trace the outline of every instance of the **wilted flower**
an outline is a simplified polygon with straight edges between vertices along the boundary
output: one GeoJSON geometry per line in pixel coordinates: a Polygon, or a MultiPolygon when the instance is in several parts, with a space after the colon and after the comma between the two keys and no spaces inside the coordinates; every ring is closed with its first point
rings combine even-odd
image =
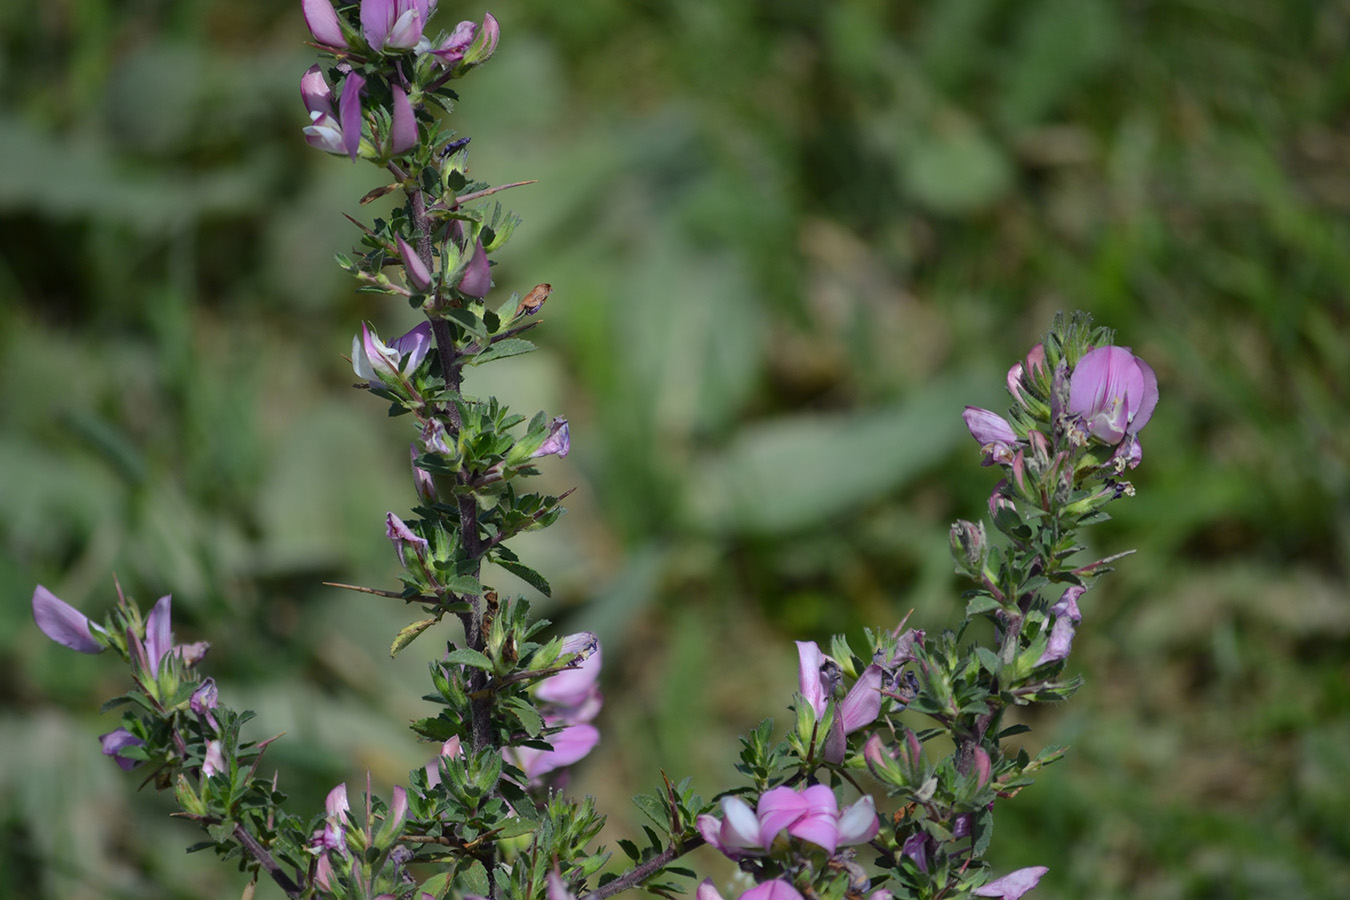
{"type": "Polygon", "coordinates": [[[32,610],[35,621],[41,631],[52,640],[66,647],[88,654],[98,654],[106,648],[93,636],[94,632],[106,634],[103,628],[94,624],[81,612],[57,597],[45,587],[38,585],[32,596],[32,610]]]}
{"type": "Polygon", "coordinates": [[[1017,900],[1036,886],[1043,875],[1048,871],[1048,867],[1039,866],[1020,869],[973,890],[973,896],[1000,898],[1000,900],[1017,900]]]}
{"type": "Polygon", "coordinates": [[[203,717],[213,730],[219,732],[219,725],[212,712],[218,705],[218,690],[213,678],[206,678],[192,694],[189,701],[189,707],[192,712],[203,717]]]}
{"type": "Polygon", "coordinates": [[[1054,617],[1047,648],[1038,660],[1037,665],[1063,660],[1069,655],[1077,624],[1082,619],[1077,604],[1077,600],[1087,588],[1080,586],[1069,586],[1063,593],[1059,601],[1052,605],[1049,611],[1054,617]]]}
{"type": "Polygon", "coordinates": [[[343,856],[347,854],[345,831],[347,824],[347,813],[349,807],[345,782],[330,790],[325,802],[326,817],[324,827],[313,834],[311,842],[312,846],[326,850],[338,850],[343,856]]]}
{"type": "Polygon", "coordinates": [[[1002,417],[992,411],[967,405],[963,414],[964,419],[970,432],[980,445],[984,454],[983,467],[998,463],[1012,463],[1015,453],[1015,448],[1020,442],[1011,425],[1002,417]]]}
{"type": "Polygon", "coordinates": [[[556,417],[552,420],[549,433],[540,447],[530,454],[530,458],[537,458],[548,455],[556,455],[560,458],[566,457],[570,451],[570,436],[568,422],[564,417],[556,417]]]}
{"type": "Polygon", "coordinates": [[[1149,365],[1132,354],[1128,348],[1110,346],[1093,349],[1081,358],[1070,376],[1068,412],[1081,418],[1085,429],[1090,435],[1107,444],[1116,445],[1127,439],[1133,443],[1138,433],[1150,420],[1158,400],[1157,378],[1149,365]]]}
{"type": "Polygon", "coordinates": [[[210,777],[227,771],[227,765],[223,755],[223,746],[221,740],[213,740],[208,743],[201,770],[203,777],[210,777]]]}
{"type": "Polygon", "coordinates": [[[145,742],[123,727],[99,736],[102,753],[113,758],[116,763],[124,770],[128,771],[140,764],[141,760],[125,757],[119,753],[125,748],[133,746],[137,747],[144,746],[145,742]]]}
{"type": "Polygon", "coordinates": [[[405,554],[406,550],[411,548],[415,556],[420,560],[424,558],[430,543],[414,532],[399,518],[392,512],[388,512],[386,518],[386,535],[394,545],[401,565],[407,566],[405,554]]]}

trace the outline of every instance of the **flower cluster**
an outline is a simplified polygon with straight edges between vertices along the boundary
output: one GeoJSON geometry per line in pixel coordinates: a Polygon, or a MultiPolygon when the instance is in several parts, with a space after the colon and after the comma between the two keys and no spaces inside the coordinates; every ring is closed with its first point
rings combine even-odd
{"type": "MultiPolygon", "coordinates": [[[[454,139],[426,106],[452,107],[448,81],[483,63],[498,47],[499,25],[490,14],[435,36],[427,30],[438,0],[300,0],[314,43],[333,65],[311,67],[301,79],[308,143],[328,152],[372,161],[392,175],[406,202],[362,229],[360,256],[338,258],[367,293],[401,297],[427,319],[388,343],[367,323],[351,343],[351,366],[362,384],[414,427],[409,452],[418,506],[384,521],[403,573],[401,592],[343,585],[423,611],[392,640],[394,655],[447,618],[459,625],[428,667],[438,712],[411,725],[441,752],[382,801],[369,789],[353,803],[343,782],[329,792],[323,813],[305,821],[283,811],[283,793],[257,773],[266,745],[240,737],[248,717],[221,704],[215,682],[194,671],[208,645],[174,643],[167,595],[145,617],[125,596],[101,625],[39,585],[32,597],[33,616],[44,635],[81,653],[115,650],[128,663],[136,688],[120,698],[122,726],[99,737],[103,751],[125,770],[150,761],[156,787],[172,789],[185,817],[204,828],[216,853],[271,878],[287,897],[466,898],[470,900],[603,900],[632,887],[669,897],[675,859],[706,842],[757,881],[740,900],[903,900],[967,896],[1020,899],[1047,870],[1029,866],[997,879],[984,861],[996,801],[1013,796],[1063,751],[1004,753],[1008,707],[1066,699],[1080,683],[1063,675],[1081,615],[1078,601],[1113,558],[1080,565],[1075,530],[1103,517],[1101,506],[1133,491],[1120,477],[1143,458],[1138,438],[1158,403],[1153,369],[1080,316],[1064,319],[1006,375],[1013,405],[1006,416],[969,406],[963,416],[986,464],[1004,473],[988,501],[991,521],[1008,543],[995,548],[983,523],[956,522],[950,534],[957,569],[973,580],[960,626],[936,635],[916,629],[867,630],[863,654],[837,635],[825,653],[814,641],[798,641],[794,726],[777,739],[770,719],[743,738],[739,770],[750,782],[705,802],[686,779],[636,800],[653,823],[648,846],[618,842],[633,866],[586,889],[610,856],[592,845],[605,822],[592,803],[560,793],[566,769],[598,746],[602,650],[591,631],[548,638],[525,597],[500,595],[486,579],[499,566],[547,596],[552,588],[507,545],[515,536],[556,522],[564,499],[523,489],[541,459],[570,453],[570,425],[562,416],[514,414],[496,398],[474,399],[463,391],[465,369],[527,352],[550,284],[490,305],[492,260],[520,220],[476,202],[502,189],[467,180],[467,138],[454,139]],[[977,617],[992,622],[993,646],[970,642],[977,617]]],[[[696,900],[723,900],[706,880],[696,887],[696,900]]]]}
{"type": "Polygon", "coordinates": [[[336,98],[320,66],[312,66],[301,79],[301,94],[311,122],[303,131],[310,146],[353,159],[362,156],[382,159],[407,153],[419,144],[419,129],[413,99],[424,90],[429,91],[489,59],[495,51],[499,38],[499,22],[488,13],[480,26],[471,21],[462,21],[449,33],[433,43],[424,31],[437,6],[435,0],[361,0],[358,30],[338,15],[329,0],[301,0],[304,18],[317,44],[342,59],[335,72],[342,78],[341,96],[336,98]],[[413,67],[431,80],[423,84],[406,78],[388,83],[389,103],[388,116],[368,115],[363,103],[370,75],[361,65],[385,55],[409,53],[431,62],[434,73],[425,66],[413,67]]]}

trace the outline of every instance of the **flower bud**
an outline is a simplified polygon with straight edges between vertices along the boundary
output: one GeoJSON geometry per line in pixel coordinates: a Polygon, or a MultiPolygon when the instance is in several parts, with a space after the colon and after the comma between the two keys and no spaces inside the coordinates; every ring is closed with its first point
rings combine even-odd
{"type": "Polygon", "coordinates": [[[392,85],[391,90],[393,100],[390,132],[389,137],[389,155],[398,155],[406,152],[417,145],[419,136],[415,113],[406,92],[399,85],[392,85]]]}
{"type": "Polygon", "coordinates": [[[458,289],[467,296],[479,299],[485,296],[491,286],[490,266],[486,252],[480,239],[475,239],[473,254],[459,284],[458,289]]]}
{"type": "Polygon", "coordinates": [[[397,239],[397,244],[401,260],[403,264],[409,285],[416,291],[420,293],[426,293],[432,287],[432,275],[416,250],[400,235],[397,239]]]}
{"type": "Polygon", "coordinates": [[[302,0],[302,12],[307,25],[316,42],[327,47],[344,48],[348,46],[337,15],[329,0],[302,0]]]}
{"type": "Polygon", "coordinates": [[[485,13],[485,17],[476,37],[471,46],[463,52],[462,65],[467,68],[477,66],[485,62],[495,53],[500,37],[498,21],[489,13],[485,13]]]}
{"type": "Polygon", "coordinates": [[[988,553],[988,543],[983,523],[976,524],[965,520],[959,520],[951,526],[949,537],[952,553],[957,565],[957,572],[978,576],[983,570],[988,553]]]}

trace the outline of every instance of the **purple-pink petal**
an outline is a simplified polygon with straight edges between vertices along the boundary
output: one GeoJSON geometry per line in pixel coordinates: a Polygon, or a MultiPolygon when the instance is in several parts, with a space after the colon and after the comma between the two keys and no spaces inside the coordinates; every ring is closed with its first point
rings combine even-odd
{"type": "Polygon", "coordinates": [[[158,674],[161,660],[172,648],[171,619],[171,595],[166,595],[160,599],[152,609],[146,620],[146,630],[145,645],[149,670],[152,677],[158,674]]]}
{"type": "Polygon", "coordinates": [[[762,795],[757,810],[760,823],[760,844],[766,848],[772,845],[778,833],[786,829],[790,835],[811,841],[833,852],[837,845],[837,823],[838,811],[837,800],[832,790],[824,785],[813,785],[800,792],[787,787],[775,788],[762,795]]]}
{"type": "Polygon", "coordinates": [[[782,879],[775,879],[756,886],[741,895],[740,900],[803,900],[802,895],[791,883],[782,879]]]}
{"type": "Polygon", "coordinates": [[[537,458],[548,455],[556,455],[560,458],[566,457],[570,451],[570,433],[567,420],[563,417],[555,417],[550,426],[550,432],[540,447],[531,454],[529,458],[537,458]]]}
{"type": "Polygon", "coordinates": [[[343,140],[343,149],[354,162],[359,152],[363,115],[361,105],[361,96],[365,83],[365,77],[352,71],[346,78],[339,104],[339,115],[343,140]]]}
{"type": "Polygon", "coordinates": [[[597,682],[603,663],[602,650],[594,634],[586,631],[571,637],[580,638],[582,649],[574,652],[578,655],[585,651],[586,655],[574,667],[563,670],[542,680],[536,689],[536,699],[566,707],[576,707],[582,705],[588,698],[597,682]]]}
{"type": "Polygon", "coordinates": [[[476,239],[472,257],[457,288],[463,293],[468,296],[482,299],[491,287],[490,266],[486,252],[480,239],[476,239]]]}
{"type": "Polygon", "coordinates": [[[1092,349],[1080,359],[1070,378],[1069,411],[1083,418],[1089,433],[1106,443],[1117,444],[1129,433],[1137,433],[1150,420],[1158,399],[1157,380],[1152,368],[1133,355],[1128,348],[1110,346],[1092,349]]]}
{"type": "Polygon", "coordinates": [[[1011,462],[1014,458],[1013,447],[1020,441],[1008,422],[994,412],[968,405],[962,415],[971,434],[981,446],[982,451],[985,455],[982,465],[1011,462]]]}
{"type": "Polygon", "coordinates": [[[1066,588],[1057,602],[1050,607],[1050,612],[1056,616],[1067,616],[1075,623],[1081,621],[1081,613],[1078,607],[1077,600],[1086,591],[1086,587],[1075,585],[1066,588]]]}
{"type": "Polygon", "coordinates": [[[842,847],[870,841],[879,831],[879,821],[875,809],[875,803],[871,796],[865,795],[852,804],[840,811],[837,824],[838,842],[842,847]]]}
{"type": "Polygon", "coordinates": [[[318,43],[326,46],[344,48],[348,46],[340,26],[338,17],[329,0],[302,0],[302,10],[307,26],[318,43]]]}
{"type": "Polygon", "coordinates": [[[799,653],[799,690],[813,710],[818,721],[824,713],[829,699],[826,690],[826,682],[821,676],[821,668],[824,663],[825,657],[816,643],[797,641],[796,645],[799,653]]]}
{"type": "Polygon", "coordinates": [[[569,891],[556,866],[546,874],[546,900],[575,900],[575,896],[569,891]]]}
{"type": "Polygon", "coordinates": [[[714,885],[711,879],[707,878],[698,885],[695,892],[695,900],[723,900],[723,898],[714,885]]]}
{"type": "Polygon", "coordinates": [[[417,292],[426,292],[431,287],[432,277],[430,272],[417,253],[400,235],[397,239],[398,249],[410,284],[417,292]]]}
{"type": "Polygon", "coordinates": [[[1036,886],[1043,875],[1048,871],[1047,867],[1037,866],[1020,869],[976,889],[972,892],[974,896],[1000,898],[1000,900],[1017,900],[1036,886]]]}
{"type": "Polygon", "coordinates": [[[391,153],[395,155],[403,153],[417,145],[418,139],[418,129],[415,114],[406,92],[399,86],[395,85],[391,87],[393,98],[391,136],[391,153]]]}
{"type": "Polygon", "coordinates": [[[41,631],[52,640],[68,648],[87,654],[98,654],[106,648],[93,637],[93,631],[103,632],[102,628],[91,623],[83,613],[58,598],[46,588],[40,585],[35,589],[32,599],[32,612],[36,623],[41,631]]]}
{"type": "Polygon", "coordinates": [[[587,724],[577,724],[568,726],[545,739],[553,747],[548,752],[526,747],[512,748],[519,766],[528,778],[532,780],[554,770],[575,763],[588,754],[599,743],[599,732],[594,726],[587,724]]]}
{"type": "Polygon", "coordinates": [[[396,12],[396,0],[361,0],[360,11],[360,19],[364,36],[372,48],[378,51],[383,49],[390,30],[394,24],[396,12]]]}
{"type": "Polygon", "coordinates": [[[433,342],[431,324],[427,321],[423,321],[403,335],[393,341],[390,346],[400,358],[407,356],[402,365],[402,372],[406,375],[411,375],[420,365],[430,350],[433,342]]]}
{"type": "Polygon", "coordinates": [[[875,721],[880,714],[883,671],[881,666],[873,664],[866,667],[851,690],[839,705],[838,713],[845,734],[851,733],[875,721]]]}
{"type": "Polygon", "coordinates": [[[128,771],[140,764],[140,760],[127,758],[120,755],[121,750],[130,746],[143,746],[145,742],[124,728],[119,728],[113,731],[99,736],[101,751],[104,755],[111,756],[122,770],[128,771]]]}
{"type": "Polygon", "coordinates": [[[227,764],[223,754],[223,743],[219,740],[213,740],[208,743],[203,762],[201,772],[203,777],[209,777],[226,772],[227,764]]]}
{"type": "Polygon", "coordinates": [[[1068,616],[1061,616],[1054,619],[1047,647],[1037,662],[1037,666],[1066,659],[1070,652],[1075,632],[1075,621],[1068,616]]]}

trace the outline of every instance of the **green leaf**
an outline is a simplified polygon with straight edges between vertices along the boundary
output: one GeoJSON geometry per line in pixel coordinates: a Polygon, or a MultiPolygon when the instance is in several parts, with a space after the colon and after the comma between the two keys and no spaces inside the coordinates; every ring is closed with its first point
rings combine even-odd
{"type": "MultiPolygon", "coordinates": [[[[640,794],[633,798],[634,804],[664,832],[669,828],[669,816],[664,803],[659,799],[650,795],[640,794]]],[[[653,838],[654,843],[661,843],[653,838]]]]}
{"type": "Polygon", "coordinates": [[[470,311],[460,308],[445,309],[445,317],[460,325],[465,331],[474,336],[485,340],[487,335],[484,323],[470,311]]]}
{"type": "Polygon", "coordinates": [[[498,558],[495,563],[515,575],[538,590],[546,596],[551,596],[551,587],[545,578],[539,573],[533,569],[520,563],[498,558]]]}
{"type": "Polygon", "coordinates": [[[965,613],[966,617],[970,618],[999,609],[1001,605],[993,597],[987,594],[978,594],[968,601],[965,613]]]}
{"type": "Polygon", "coordinates": [[[390,657],[395,657],[425,631],[439,620],[435,617],[414,622],[399,631],[391,646],[390,657]]]}
{"type": "Polygon", "coordinates": [[[233,830],[236,823],[232,820],[228,819],[224,821],[213,825],[206,826],[206,830],[209,836],[218,844],[226,843],[233,841],[233,830]]]}
{"type": "Polygon", "coordinates": [[[448,664],[460,664],[482,669],[488,671],[493,671],[494,666],[490,659],[480,652],[469,648],[462,648],[452,651],[444,657],[444,662],[448,664]]]}
{"type": "Polygon", "coordinates": [[[443,586],[457,594],[480,596],[484,593],[483,586],[479,580],[469,575],[459,575],[450,577],[443,582],[443,586]]]}
{"type": "Polygon", "coordinates": [[[495,343],[469,361],[471,365],[479,365],[489,361],[515,356],[531,352],[535,349],[535,344],[527,340],[516,338],[508,338],[495,343]]]}

